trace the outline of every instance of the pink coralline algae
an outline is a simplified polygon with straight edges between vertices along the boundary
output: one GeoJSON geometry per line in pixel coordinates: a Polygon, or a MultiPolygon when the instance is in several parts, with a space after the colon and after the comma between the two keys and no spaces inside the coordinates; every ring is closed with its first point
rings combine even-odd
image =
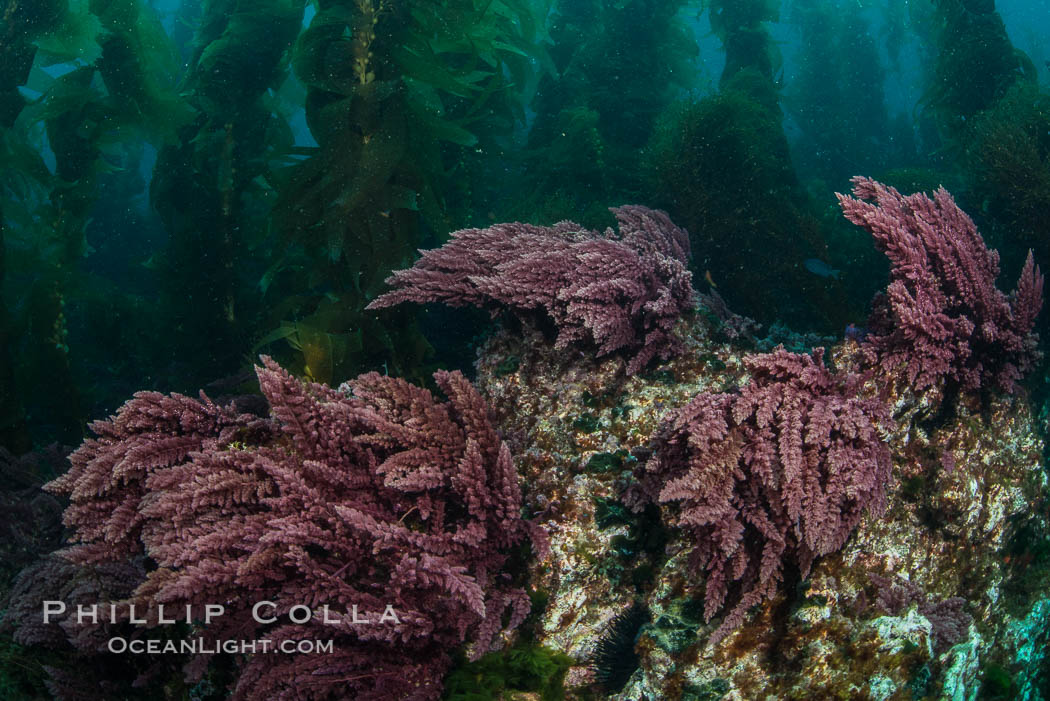
{"type": "Polygon", "coordinates": [[[953,645],[966,640],[973,618],[965,611],[966,600],[960,597],[955,597],[939,600],[930,597],[919,587],[907,580],[900,577],[882,577],[873,573],[868,576],[878,590],[876,604],[892,616],[901,616],[912,606],[931,623],[931,642],[936,653],[941,653],[953,645]]]}
{"type": "Polygon", "coordinates": [[[408,302],[442,302],[454,306],[478,306],[496,314],[508,308],[523,316],[540,311],[550,317],[558,331],[556,344],[560,349],[574,343],[594,344],[599,356],[622,350],[629,355],[628,372],[634,374],[655,357],[669,359],[682,348],[671,331],[683,311],[695,306],[690,273],[687,269],[690,242],[685,231],[674,225],[664,213],[635,205],[611,209],[619,222],[619,237],[610,228],[602,235],[565,220],[549,228],[519,223],[498,224],[486,229],[467,229],[452,233],[452,239],[440,248],[424,252],[413,268],[395,272],[387,281],[394,289],[371,302],[370,310],[408,302]]]}
{"type": "Polygon", "coordinates": [[[510,453],[493,428],[485,402],[458,371],[434,374],[447,402],[404,381],[371,373],[350,382],[353,395],[297,380],[265,357],[257,373],[271,416],[244,415],[202,399],[139,393],[112,419],[93,425],[98,438],[87,442],[71,457],[73,469],[49,487],[72,498],[65,520],[74,533],[74,543],[63,555],[81,564],[145,554],[157,564],[131,597],[156,625],[159,603],[169,611],[203,611],[206,604],[224,604],[225,613],[193,633],[209,640],[333,641],[334,652],[322,654],[249,655],[241,661],[234,699],[437,699],[452,650],[466,643],[475,658],[487,651],[498,636],[522,623],[530,602],[504,569],[511,550],[528,543],[541,550],[546,547],[543,531],[521,517],[521,495],[510,453]],[[267,603],[259,621],[258,601],[267,603]],[[310,612],[308,623],[294,622],[310,612]]]}
{"type": "Polygon", "coordinates": [[[1042,304],[1043,277],[1030,252],[1014,292],[1009,297],[994,286],[999,272],[999,253],[988,249],[971,219],[956,204],[950,194],[940,187],[931,199],[922,193],[907,196],[869,178],[857,177],[852,180],[854,197],[837,195],[847,220],[868,230],[891,262],[890,285],[876,300],[865,346],[886,371],[904,365],[910,385],[921,390],[946,379],[968,392],[992,386],[1010,392],[1038,358],[1037,335],[1031,331],[1042,304]]]}
{"type": "Polygon", "coordinates": [[[823,349],[815,349],[813,356],[790,353],[779,347],[774,353],[748,356],[744,363],[752,375],[749,384],[731,393],[703,393],[665,418],[653,441],[654,454],[639,473],[643,494],[661,504],[677,505],[676,522],[696,539],[690,562],[705,575],[705,618],[710,621],[728,602],[732,605],[710,640],[716,643],[740,624],[749,608],[774,596],[782,579],[785,561],[793,561],[805,578],[816,558],[840,549],[858,524],[865,509],[880,512],[885,506],[885,489],[891,470],[889,450],[880,438],[878,426],[889,426],[888,408],[881,401],[857,397],[858,375],[833,375],[823,364],[823,349]]]}

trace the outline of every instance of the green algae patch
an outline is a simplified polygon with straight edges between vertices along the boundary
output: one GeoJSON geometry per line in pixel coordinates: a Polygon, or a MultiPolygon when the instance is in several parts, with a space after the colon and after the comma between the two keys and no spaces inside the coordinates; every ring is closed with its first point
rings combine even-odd
{"type": "Polygon", "coordinates": [[[573,660],[563,653],[526,641],[502,651],[490,653],[473,662],[462,661],[446,678],[444,700],[449,701],[496,701],[513,697],[514,692],[537,693],[542,701],[559,701],[565,698],[563,683],[565,675],[573,660]]]}

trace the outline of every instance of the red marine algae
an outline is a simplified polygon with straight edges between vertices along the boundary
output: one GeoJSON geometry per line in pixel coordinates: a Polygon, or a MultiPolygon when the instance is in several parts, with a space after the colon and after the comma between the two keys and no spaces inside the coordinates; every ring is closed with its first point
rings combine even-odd
{"type": "Polygon", "coordinates": [[[636,373],[654,358],[667,359],[681,351],[681,345],[671,332],[684,310],[694,307],[691,274],[687,268],[690,253],[688,234],[672,223],[665,213],[636,206],[612,208],[619,224],[619,236],[609,229],[602,235],[565,220],[549,228],[519,223],[498,224],[486,229],[468,229],[454,232],[450,241],[440,248],[425,252],[412,268],[395,272],[386,282],[395,288],[372,302],[368,309],[382,308],[405,302],[443,302],[452,306],[476,306],[496,313],[508,309],[520,314],[540,312],[550,317],[557,329],[556,347],[562,348],[574,343],[594,344],[598,357],[620,350],[629,356],[628,373],[636,373]]]}
{"type": "Polygon", "coordinates": [[[910,385],[921,390],[946,379],[969,391],[990,387],[1013,392],[1017,382],[1039,360],[1038,339],[1032,328],[1042,305],[1043,277],[1030,252],[1014,291],[1009,297],[994,285],[1000,269],[998,252],[988,249],[973,223],[944,188],[937,189],[932,199],[921,193],[905,196],[893,188],[868,178],[855,177],[853,196],[837,195],[846,218],[870,232],[879,250],[885,253],[891,262],[890,282],[885,292],[876,297],[864,346],[885,370],[904,365],[910,385]]]}
{"type": "Polygon", "coordinates": [[[709,620],[729,601],[732,606],[710,640],[717,642],[741,623],[748,609],[774,596],[783,578],[785,561],[792,561],[805,579],[817,557],[839,550],[858,525],[866,508],[879,513],[885,506],[885,491],[890,475],[890,453],[879,434],[879,424],[889,424],[888,407],[880,401],[858,397],[859,376],[833,374],[823,364],[823,348],[810,355],[789,353],[781,347],[771,354],[745,356],[744,363],[751,374],[750,382],[733,393],[701,393],[665,418],[653,438],[654,456],[639,470],[644,494],[657,503],[679,505],[675,521],[695,543],[690,560],[698,571],[695,580],[704,582],[704,616],[709,620]]]}
{"type": "Polygon", "coordinates": [[[310,698],[436,699],[450,662],[449,651],[466,643],[476,658],[488,650],[498,634],[517,627],[529,612],[529,599],[503,572],[510,550],[525,542],[544,549],[543,532],[521,517],[521,495],[510,453],[495,431],[485,402],[459,372],[437,372],[434,379],[449,399],[444,402],[405,381],[370,373],[351,381],[351,396],[323,385],[298,381],[266,357],[256,373],[270,409],[268,417],[240,413],[207,400],[140,392],[111,419],[93,425],[96,435],[71,456],[73,468],[49,487],[72,498],[65,522],[75,533],[66,557],[78,563],[98,563],[144,553],[157,563],[131,596],[155,625],[159,603],[172,610],[223,605],[224,613],[193,632],[206,640],[245,639],[333,641],[331,654],[250,655],[242,659],[233,692],[236,699],[310,698]],[[345,616],[308,616],[304,624],[289,620],[297,610],[324,611],[326,606],[345,616]],[[258,602],[266,602],[265,618],[258,617],[258,602]],[[358,624],[357,609],[370,624],[358,624]]]}

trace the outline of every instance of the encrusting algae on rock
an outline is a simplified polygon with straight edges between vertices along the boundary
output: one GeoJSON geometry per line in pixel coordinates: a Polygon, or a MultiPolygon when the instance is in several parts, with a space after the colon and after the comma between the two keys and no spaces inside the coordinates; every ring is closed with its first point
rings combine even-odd
{"type": "Polygon", "coordinates": [[[567,221],[550,228],[509,225],[466,231],[389,280],[398,287],[374,305],[439,300],[511,313],[516,320],[484,341],[477,362],[477,388],[458,372],[433,375],[448,402],[402,379],[369,372],[339,390],[298,380],[267,358],[257,372],[267,407],[141,392],[72,456],[73,470],[50,485],[73,499],[64,516],[79,542],[64,555],[85,564],[146,555],[155,567],[133,597],[195,602],[207,593],[233,601],[242,589],[321,600],[335,592],[397,597],[406,621],[370,634],[330,630],[338,657],[286,656],[283,668],[247,655],[234,683],[237,699],[310,683],[312,698],[327,698],[353,679],[357,698],[434,698],[476,682],[496,694],[521,672],[531,679],[517,691],[574,699],[802,699],[1041,698],[1050,561],[1043,440],[1018,381],[1039,357],[1032,324],[1042,304],[1043,276],[1029,257],[1012,296],[994,287],[999,260],[943,189],[934,201],[857,179],[855,194],[878,205],[843,198],[843,209],[873,234],[891,261],[890,283],[862,333],[834,343],[775,329],[762,340],[756,323],[733,314],[719,295],[693,293],[684,235],[664,214],[638,207],[619,208],[621,233],[586,231],[567,221]],[[1007,353],[995,355],[994,338],[1005,339],[1007,353]],[[205,552],[207,566],[186,568],[205,552]]]}
{"type": "MultiPolygon", "coordinates": [[[[974,698],[991,664],[1032,676],[1033,636],[1046,640],[1045,609],[1033,591],[1024,602],[1005,594],[1017,573],[1003,553],[1018,523],[1035,518],[1045,533],[1043,446],[1034,418],[1021,398],[1001,396],[983,408],[961,402],[930,417],[925,399],[907,390],[887,397],[898,426],[884,436],[893,460],[885,513],[878,517],[866,514],[842,550],[817,560],[805,581],[787,571],[776,597],[758,606],[716,646],[708,642],[719,621],[702,622],[702,584],[689,564],[690,539],[674,528],[661,551],[631,553],[627,565],[650,576],[640,581],[608,576],[622,571],[615,541],[628,533],[627,525],[600,528],[601,504],[616,503],[632,481],[633,455],[616,471],[588,472],[595,455],[623,452],[645,458],[645,448],[665,413],[700,391],[720,391],[744,383],[743,350],[720,341],[717,326],[700,314],[677,327],[688,352],[646,374],[626,377],[622,360],[566,356],[532,336],[499,332],[479,351],[478,381],[511,445],[526,486],[526,502],[551,537],[550,555],[532,566],[532,585],[550,594],[539,643],[567,651],[579,665],[567,675],[568,698],[585,698],[594,683],[593,652],[610,622],[639,599],[649,610],[651,622],[642,627],[636,644],[640,665],[614,699],[784,698],[974,698]],[[923,599],[893,611],[886,610],[882,588],[909,586],[923,599]],[[573,418],[589,413],[599,419],[592,433],[572,428],[573,418]],[[519,370],[505,375],[495,370],[508,354],[519,358],[519,370]],[[964,602],[946,616],[937,616],[937,604],[958,598],[964,602]]],[[[830,350],[833,365],[842,368],[862,361],[859,344],[849,340],[830,350]]]]}
{"type": "Polygon", "coordinates": [[[700,296],[701,315],[687,315],[675,329],[684,352],[646,373],[629,374],[620,359],[558,353],[526,321],[523,334],[498,333],[479,353],[479,381],[515,451],[530,507],[551,536],[551,553],[532,567],[533,584],[549,593],[540,642],[567,650],[580,664],[566,679],[577,697],[586,696],[597,675],[609,677],[595,651],[607,648],[606,628],[633,607],[644,606],[650,619],[636,634],[637,670],[617,670],[626,679],[613,698],[974,698],[1013,670],[1009,688],[1031,687],[1040,657],[1032,652],[1047,636],[1039,596],[1047,581],[1044,560],[1030,573],[1011,565],[1014,549],[1030,561],[1047,534],[1042,440],[1029,407],[1014,383],[1037,356],[1031,325],[1041,305],[1042,276],[1030,257],[1011,297],[994,288],[999,259],[946,192],[906,197],[874,181],[855,179],[857,199],[840,198],[849,218],[872,232],[892,263],[889,296],[877,299],[870,337],[854,335],[829,350],[830,372],[816,347],[812,359],[779,349],[760,357],[755,325],[735,317],[717,295],[700,296]],[[671,435],[691,462],[687,479],[645,487],[652,460],[671,435]],[[727,412],[703,417],[677,439],[667,430],[694,396],[727,412]],[[878,462],[863,441],[893,463],[849,482],[844,473],[878,462]],[[993,358],[988,341],[1007,337],[1010,353],[993,358]],[[645,538],[637,530],[665,527],[664,538],[645,538]],[[638,489],[649,492],[648,518],[630,519],[647,502],[638,489]],[[674,504],[692,488],[697,502],[674,504]],[[516,370],[496,372],[513,356],[516,370]],[[1022,531],[1035,545],[1017,544],[1022,531]],[[726,471],[719,479],[709,459],[726,471]]]}

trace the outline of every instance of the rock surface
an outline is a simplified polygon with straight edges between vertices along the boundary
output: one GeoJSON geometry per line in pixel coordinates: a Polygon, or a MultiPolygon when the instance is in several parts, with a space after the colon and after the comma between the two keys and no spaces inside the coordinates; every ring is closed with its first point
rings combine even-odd
{"type": "MultiPolygon", "coordinates": [[[[698,314],[684,320],[676,331],[688,347],[681,357],[629,378],[622,360],[555,351],[539,331],[497,332],[479,352],[478,382],[515,454],[529,506],[552,537],[550,557],[533,565],[533,585],[548,596],[539,643],[565,651],[579,663],[566,678],[567,698],[593,698],[595,692],[617,699],[905,699],[1046,698],[1048,669],[1044,657],[1050,634],[1050,550],[1043,444],[1025,397],[944,397],[934,388],[917,397],[900,378],[880,376],[866,387],[889,401],[897,424],[885,434],[895,464],[886,514],[866,517],[842,550],[818,561],[806,581],[789,572],[777,598],[755,608],[740,627],[715,646],[707,642],[719,619],[702,619],[703,580],[689,564],[689,543],[652,508],[634,515],[619,502],[662,416],[701,391],[726,391],[748,381],[741,360],[756,344],[733,336],[714,318],[698,314]],[[615,618],[637,602],[645,604],[649,617],[639,630],[617,631],[629,641],[595,663],[598,641],[617,632],[615,618]],[[598,679],[626,678],[618,690],[598,679]]],[[[860,367],[857,343],[848,341],[828,350],[834,367],[860,367]]]]}

